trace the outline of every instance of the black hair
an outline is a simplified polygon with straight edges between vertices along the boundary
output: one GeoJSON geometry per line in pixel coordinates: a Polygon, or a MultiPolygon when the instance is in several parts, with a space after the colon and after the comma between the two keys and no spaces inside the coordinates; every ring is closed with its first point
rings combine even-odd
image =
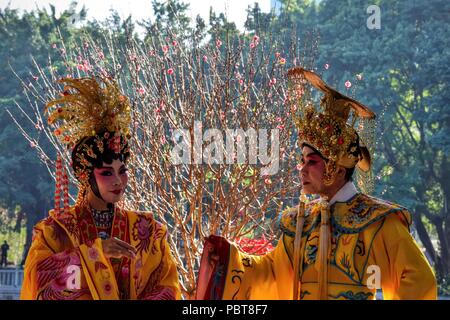
{"type": "Polygon", "coordinates": [[[314,147],[309,144],[304,142],[304,143],[301,144],[301,149],[306,146],[307,147],[308,147],[313,150],[313,154],[317,154],[320,157],[326,162],[328,162],[328,159],[322,155],[323,154],[314,147]]]}
{"type": "Polygon", "coordinates": [[[113,161],[118,159],[123,162],[126,163],[130,155],[128,144],[127,140],[121,135],[120,138],[120,150],[117,154],[111,147],[110,142],[113,137],[114,139],[114,132],[106,131],[101,131],[98,135],[86,137],[80,140],[75,146],[72,151],[71,157],[72,159],[72,169],[76,172],[87,168],[81,162],[83,158],[93,165],[92,166],[90,172],[90,177],[92,177],[94,168],[101,168],[104,163],[111,164],[113,161]],[[99,146],[103,146],[103,150],[100,150],[99,146]]]}
{"type": "Polygon", "coordinates": [[[345,180],[346,182],[351,181],[353,181],[353,176],[355,169],[355,167],[351,168],[345,168],[346,171],[345,176],[345,180]]]}

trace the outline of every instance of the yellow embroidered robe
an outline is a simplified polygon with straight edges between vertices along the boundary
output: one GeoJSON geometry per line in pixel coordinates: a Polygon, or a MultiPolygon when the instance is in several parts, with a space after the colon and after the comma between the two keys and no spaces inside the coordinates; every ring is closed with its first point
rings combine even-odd
{"type": "MultiPolygon", "coordinates": [[[[426,259],[409,233],[410,215],[406,208],[362,194],[357,194],[346,202],[337,202],[330,207],[331,217],[331,249],[328,256],[328,299],[375,299],[377,284],[382,290],[384,299],[436,299],[437,293],[435,277],[426,259]]],[[[197,291],[197,299],[292,299],[294,275],[292,261],[296,222],[296,207],[282,213],[280,224],[283,233],[275,249],[263,257],[244,254],[223,238],[215,237],[213,242],[206,242],[201,262],[197,291]]],[[[300,299],[318,299],[318,274],[316,260],[319,245],[320,209],[316,202],[308,206],[301,240],[300,271],[300,299]]]]}
{"type": "Polygon", "coordinates": [[[111,235],[129,243],[137,249],[137,257],[131,260],[127,258],[115,259],[107,259],[103,252],[101,239],[97,235],[97,231],[89,210],[75,206],[70,208],[69,213],[56,216],[52,209],[49,216],[34,227],[32,244],[25,263],[23,284],[21,292],[21,299],[38,299],[93,300],[106,299],[110,300],[123,299],[180,299],[180,293],[177,269],[166,240],[167,228],[155,220],[150,213],[116,210],[111,231],[111,235]]]}

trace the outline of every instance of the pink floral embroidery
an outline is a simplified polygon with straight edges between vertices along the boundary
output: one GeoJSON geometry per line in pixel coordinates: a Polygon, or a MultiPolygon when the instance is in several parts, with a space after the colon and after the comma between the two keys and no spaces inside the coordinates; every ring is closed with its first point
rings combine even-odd
{"type": "Polygon", "coordinates": [[[112,286],[110,282],[108,281],[106,281],[103,285],[104,290],[107,295],[110,295],[112,291],[112,286]]]}
{"type": "Polygon", "coordinates": [[[129,275],[129,270],[128,266],[124,266],[123,268],[122,266],[121,273],[122,273],[122,277],[127,278],[129,275]]]}
{"type": "Polygon", "coordinates": [[[99,254],[96,248],[92,247],[88,249],[88,255],[90,259],[95,261],[98,260],[99,256],[99,254]]]}
{"type": "Polygon", "coordinates": [[[143,264],[142,266],[142,259],[138,259],[135,266],[137,270],[142,268],[143,264]]]}
{"type": "Polygon", "coordinates": [[[133,226],[133,235],[136,241],[138,239],[142,241],[148,239],[150,236],[150,232],[151,224],[150,220],[143,216],[140,216],[133,226]]]}
{"type": "MultiPolygon", "coordinates": [[[[143,252],[141,251],[147,252],[152,240],[154,241],[160,238],[163,234],[161,225],[157,223],[152,223],[151,219],[144,216],[145,215],[140,215],[137,221],[134,223],[132,231],[133,241],[139,241],[137,245],[137,249],[138,253],[143,252]]],[[[152,253],[156,252],[156,248],[153,243],[152,249],[152,253]]]]}

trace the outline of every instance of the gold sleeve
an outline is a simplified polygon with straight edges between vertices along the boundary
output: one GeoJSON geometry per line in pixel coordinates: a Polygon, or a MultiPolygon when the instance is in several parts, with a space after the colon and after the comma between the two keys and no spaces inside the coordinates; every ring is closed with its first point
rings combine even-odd
{"type": "Polygon", "coordinates": [[[392,214],[387,216],[380,230],[380,234],[375,238],[373,251],[375,256],[375,260],[381,271],[381,283],[384,300],[433,300],[437,299],[437,288],[435,276],[426,258],[411,235],[407,223],[402,219],[401,214],[392,214]]]}

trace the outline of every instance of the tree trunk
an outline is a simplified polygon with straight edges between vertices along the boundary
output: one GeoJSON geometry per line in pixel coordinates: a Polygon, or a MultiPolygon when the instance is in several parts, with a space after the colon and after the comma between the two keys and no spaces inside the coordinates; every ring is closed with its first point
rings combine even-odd
{"type": "Polygon", "coordinates": [[[42,201],[37,204],[36,206],[27,208],[25,212],[26,212],[26,239],[23,251],[22,258],[21,266],[25,265],[25,261],[28,254],[29,249],[31,246],[33,231],[34,226],[41,220],[47,216],[48,212],[48,208],[46,208],[46,202],[42,201]]]}
{"type": "Polygon", "coordinates": [[[428,257],[433,261],[430,261],[430,263],[435,265],[437,269],[438,266],[437,255],[427,231],[423,223],[422,218],[422,214],[418,213],[415,214],[413,214],[413,220],[419,237],[428,254],[428,257]]]}
{"type": "MultiPolygon", "coordinates": [[[[450,277],[450,252],[447,250],[450,250],[448,246],[450,245],[450,185],[448,182],[450,179],[450,172],[448,169],[450,165],[450,161],[448,157],[443,159],[441,163],[441,178],[439,182],[442,188],[444,196],[444,201],[442,210],[443,224],[442,236],[445,241],[447,251],[443,252],[443,260],[444,270],[447,277],[450,277]]],[[[442,245],[441,248],[442,251],[442,245]]]]}
{"type": "Polygon", "coordinates": [[[443,277],[447,277],[449,274],[450,267],[449,258],[449,249],[446,235],[444,231],[442,219],[436,219],[440,222],[435,224],[439,240],[440,248],[440,262],[442,270],[441,271],[440,276],[443,277]]]}
{"type": "Polygon", "coordinates": [[[450,200],[450,194],[449,190],[448,185],[443,186],[444,196],[444,203],[442,211],[443,222],[442,225],[442,237],[445,241],[445,252],[443,251],[444,249],[441,244],[441,254],[443,262],[445,274],[448,277],[450,277],[450,247],[449,249],[450,241],[450,210],[449,206],[450,200]]]}

